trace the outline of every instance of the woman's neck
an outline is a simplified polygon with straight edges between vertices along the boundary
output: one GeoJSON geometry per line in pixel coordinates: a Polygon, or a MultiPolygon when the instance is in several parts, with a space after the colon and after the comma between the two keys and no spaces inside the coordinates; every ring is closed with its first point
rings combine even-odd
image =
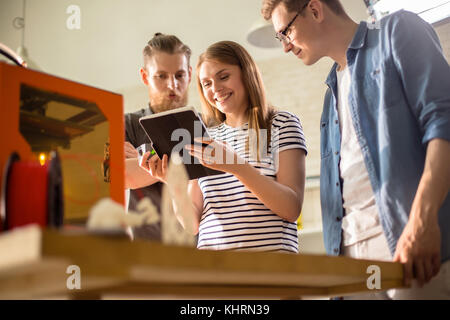
{"type": "Polygon", "coordinates": [[[231,127],[240,127],[244,125],[244,124],[248,122],[248,115],[247,110],[244,110],[244,112],[237,113],[232,113],[226,114],[225,124],[231,127]]]}

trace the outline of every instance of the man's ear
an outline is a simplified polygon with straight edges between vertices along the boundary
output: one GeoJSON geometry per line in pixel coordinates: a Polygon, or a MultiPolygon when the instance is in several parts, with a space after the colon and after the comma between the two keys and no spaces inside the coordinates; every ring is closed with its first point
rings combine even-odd
{"type": "Polygon", "coordinates": [[[148,79],[148,75],[146,70],[144,68],[140,68],[139,72],[140,72],[141,81],[147,86],[149,85],[148,79]]]}
{"type": "Polygon", "coordinates": [[[324,19],[324,6],[325,6],[323,2],[319,0],[312,0],[308,5],[312,12],[313,19],[317,22],[321,23],[324,19]]]}
{"type": "Polygon", "coordinates": [[[189,82],[188,80],[189,84],[191,82],[192,74],[192,68],[193,67],[189,66],[189,70],[188,72],[189,78],[189,82]]]}

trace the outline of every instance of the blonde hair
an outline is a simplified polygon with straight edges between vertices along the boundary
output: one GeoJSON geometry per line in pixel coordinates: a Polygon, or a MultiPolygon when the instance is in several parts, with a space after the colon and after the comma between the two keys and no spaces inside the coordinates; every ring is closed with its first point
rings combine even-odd
{"type": "MultiPolygon", "coordinates": [[[[267,130],[267,149],[270,144],[271,120],[275,112],[274,108],[268,103],[262,78],[259,70],[256,64],[245,48],[233,41],[220,41],[208,47],[206,51],[200,55],[197,65],[197,86],[199,93],[204,121],[209,126],[217,125],[225,121],[226,115],[209,103],[203,93],[203,88],[199,76],[199,71],[202,64],[207,60],[211,60],[226,64],[239,66],[241,70],[242,80],[248,96],[248,106],[247,113],[249,126],[249,130],[253,129],[256,133],[258,157],[259,162],[260,148],[261,143],[260,138],[260,130],[263,129],[267,130]]],[[[246,149],[248,150],[248,138],[246,149]]]]}

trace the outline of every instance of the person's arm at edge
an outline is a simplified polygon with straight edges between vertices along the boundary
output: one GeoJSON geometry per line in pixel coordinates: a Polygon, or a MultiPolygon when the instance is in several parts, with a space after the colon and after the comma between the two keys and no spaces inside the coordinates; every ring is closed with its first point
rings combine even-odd
{"type": "Polygon", "coordinates": [[[410,281],[413,277],[413,269],[420,286],[428,281],[439,272],[440,266],[440,248],[441,244],[440,231],[438,220],[438,213],[440,208],[448,194],[450,187],[450,142],[442,139],[433,139],[428,144],[426,156],[425,166],[411,210],[410,216],[407,224],[398,242],[394,257],[394,261],[405,263],[404,267],[405,277],[405,284],[409,285],[410,281]]]}
{"type": "Polygon", "coordinates": [[[410,12],[402,11],[390,26],[391,48],[393,55],[393,60],[403,84],[406,95],[412,111],[423,134],[422,143],[427,147],[425,166],[411,209],[409,219],[397,244],[394,260],[404,263],[405,277],[405,284],[409,284],[414,275],[417,279],[420,285],[426,282],[439,272],[440,266],[440,253],[441,241],[437,215],[442,202],[440,197],[446,197],[448,190],[441,178],[448,178],[448,143],[450,139],[449,123],[450,117],[449,107],[450,101],[450,83],[447,79],[450,75],[450,69],[447,61],[443,55],[439,39],[433,27],[410,12]]]}

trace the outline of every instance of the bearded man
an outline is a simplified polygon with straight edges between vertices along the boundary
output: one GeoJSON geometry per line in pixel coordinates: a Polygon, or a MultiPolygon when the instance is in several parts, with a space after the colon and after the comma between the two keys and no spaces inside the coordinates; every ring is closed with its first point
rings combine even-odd
{"type": "MultiPolygon", "coordinates": [[[[191,50],[175,36],[156,33],[143,50],[144,65],[140,70],[142,82],[148,87],[149,103],[148,108],[142,109],[136,112],[125,114],[125,187],[130,190],[128,209],[136,211],[136,204],[144,197],[149,197],[160,212],[162,188],[162,183],[148,175],[139,165],[137,147],[151,143],[139,123],[139,118],[151,114],[187,106],[188,88],[191,78],[192,69],[190,65],[191,50]]],[[[161,227],[159,223],[152,225],[146,225],[132,230],[133,237],[150,240],[161,240],[161,227]]]]}

